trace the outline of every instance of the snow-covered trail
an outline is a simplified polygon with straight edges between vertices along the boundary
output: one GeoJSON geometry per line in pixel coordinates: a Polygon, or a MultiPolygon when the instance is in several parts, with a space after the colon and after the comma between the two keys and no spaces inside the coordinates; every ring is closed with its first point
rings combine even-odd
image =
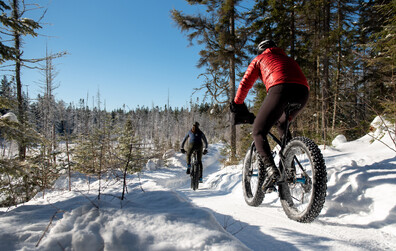
{"type": "MultiPolygon", "coordinates": [[[[72,177],[73,191],[67,191],[67,176],[60,177],[52,189],[46,191],[45,196],[39,194],[30,201],[14,208],[0,208],[0,251],[27,250],[155,250],[292,250],[396,250],[396,153],[378,142],[373,142],[369,135],[355,141],[349,142],[340,140],[334,141],[333,146],[322,149],[326,162],[328,177],[328,185],[326,202],[320,215],[313,223],[304,224],[289,220],[283,211],[276,193],[268,194],[260,207],[250,207],[245,203],[241,186],[241,165],[222,167],[220,163],[222,144],[210,144],[208,155],[204,156],[204,182],[197,191],[190,190],[190,178],[185,173],[185,155],[178,153],[167,159],[165,165],[153,170],[146,170],[139,175],[127,175],[128,193],[125,200],[120,200],[122,181],[114,174],[103,176],[101,181],[76,173],[72,177]],[[100,200],[97,199],[99,187],[101,192],[100,200]]],[[[393,142],[385,136],[382,140],[390,146],[393,142]]]]}
{"type": "MultiPolygon", "coordinates": [[[[221,169],[221,165],[217,160],[221,158],[219,151],[221,146],[215,145],[211,147],[208,156],[204,156],[204,182],[196,192],[189,188],[189,177],[183,173],[184,167],[181,172],[175,172],[171,175],[159,180],[160,184],[169,186],[197,206],[208,209],[216,218],[220,225],[246,245],[253,250],[271,249],[276,250],[316,250],[321,249],[344,250],[396,250],[396,237],[392,232],[396,227],[396,207],[383,210],[388,216],[382,221],[374,219],[385,218],[377,212],[367,213],[380,204],[373,203],[364,208],[359,209],[358,207],[367,205],[362,200],[368,190],[375,190],[375,184],[371,185],[366,181],[379,178],[377,172],[381,172],[389,178],[396,174],[395,168],[385,171],[390,164],[394,166],[396,162],[396,157],[383,160],[378,163],[374,162],[376,154],[371,151],[375,148],[355,152],[358,146],[368,142],[353,142],[336,150],[329,148],[323,151],[325,156],[329,174],[329,193],[325,206],[317,220],[309,224],[298,223],[287,218],[281,206],[276,193],[268,194],[260,207],[250,207],[244,202],[241,184],[241,166],[231,166],[221,169]],[[345,169],[351,170],[345,173],[345,169]],[[372,172],[371,176],[366,172],[372,172]]],[[[384,192],[378,191],[374,196],[373,200],[380,200],[384,192]]],[[[181,165],[185,166],[182,160],[183,156],[177,155],[181,165]]],[[[392,181],[393,186],[391,192],[395,192],[396,181],[392,181]]],[[[392,152],[389,152],[388,156],[392,156],[392,152]]]]}

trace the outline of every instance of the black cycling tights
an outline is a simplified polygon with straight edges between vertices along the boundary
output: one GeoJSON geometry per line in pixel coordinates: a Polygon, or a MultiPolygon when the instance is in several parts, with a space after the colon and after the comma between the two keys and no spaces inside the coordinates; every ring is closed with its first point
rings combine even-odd
{"type": "Polygon", "coordinates": [[[279,136],[284,136],[284,126],[286,122],[286,117],[284,111],[288,103],[297,103],[301,104],[301,109],[295,110],[289,115],[294,119],[297,115],[307,103],[309,95],[309,91],[306,86],[299,84],[292,84],[286,83],[273,86],[269,89],[267,94],[257,115],[253,125],[253,136],[257,151],[261,157],[271,160],[272,159],[270,147],[267,139],[267,135],[271,128],[275,125],[278,127],[279,136]]]}

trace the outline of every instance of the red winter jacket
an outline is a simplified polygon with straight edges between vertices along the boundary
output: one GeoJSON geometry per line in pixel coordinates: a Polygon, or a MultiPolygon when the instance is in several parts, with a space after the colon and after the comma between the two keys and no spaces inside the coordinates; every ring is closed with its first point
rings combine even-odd
{"type": "Polygon", "coordinates": [[[284,83],[295,83],[304,85],[310,88],[305,77],[296,61],[286,55],[282,49],[275,47],[267,49],[261,54],[256,57],[250,64],[244,75],[244,76],[240,83],[234,102],[241,105],[244,101],[249,91],[253,86],[255,82],[259,77],[265,85],[267,92],[272,86],[284,83]]]}

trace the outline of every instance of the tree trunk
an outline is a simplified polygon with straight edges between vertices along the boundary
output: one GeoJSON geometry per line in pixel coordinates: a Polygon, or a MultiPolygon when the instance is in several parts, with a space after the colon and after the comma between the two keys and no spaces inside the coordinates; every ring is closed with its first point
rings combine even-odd
{"type": "Polygon", "coordinates": [[[332,119],[332,132],[334,135],[335,131],[336,117],[337,111],[338,95],[340,82],[341,68],[341,41],[341,34],[340,36],[341,30],[341,10],[340,1],[338,1],[338,13],[337,17],[338,29],[338,39],[337,58],[337,68],[335,85],[334,94],[333,114],[332,119]]]}
{"type": "Polygon", "coordinates": [[[316,73],[315,80],[315,97],[316,99],[315,108],[317,116],[316,117],[316,132],[319,136],[320,130],[320,113],[319,115],[321,99],[320,94],[321,96],[320,89],[321,91],[320,78],[320,58],[319,54],[316,58],[316,70],[315,75],[316,73]]]}
{"type": "MultiPolygon", "coordinates": [[[[322,98],[322,126],[323,134],[322,134],[324,142],[326,143],[328,124],[328,119],[327,114],[329,107],[330,88],[329,69],[330,65],[329,58],[329,46],[327,41],[326,40],[325,47],[325,48],[323,60],[323,75],[322,98]]],[[[325,5],[325,13],[324,26],[324,35],[323,39],[325,40],[329,38],[330,24],[330,2],[326,0],[325,5]]]]}
{"type": "MultiPolygon", "coordinates": [[[[231,12],[230,21],[230,25],[231,45],[230,68],[229,84],[230,88],[230,103],[235,97],[235,24],[234,9],[234,5],[231,12]]],[[[236,127],[233,123],[235,114],[231,113],[231,145],[231,158],[233,161],[236,157],[236,127]]]]}
{"type": "MultiPolygon", "coordinates": [[[[294,60],[295,56],[295,40],[296,34],[295,36],[296,31],[295,24],[295,12],[294,8],[292,8],[291,17],[291,25],[290,29],[291,41],[290,55],[294,60]]],[[[294,6],[294,3],[293,4],[294,6]]]]}
{"type": "Polygon", "coordinates": [[[69,131],[65,132],[66,136],[66,150],[68,166],[68,190],[71,191],[71,164],[70,160],[69,143],[69,139],[68,132],[69,131]]]}
{"type": "MultiPolygon", "coordinates": [[[[396,107],[396,82],[394,80],[394,71],[395,67],[393,62],[395,61],[392,61],[392,66],[391,70],[392,68],[391,79],[391,83],[393,83],[394,90],[393,95],[393,102],[395,105],[396,107]]],[[[393,138],[395,145],[396,148],[396,124],[395,122],[394,134],[394,138],[393,138]]],[[[396,122],[396,108],[394,112],[394,118],[396,122]]]]}
{"type": "MultiPolygon", "coordinates": [[[[25,119],[24,112],[22,91],[21,74],[21,50],[20,52],[21,44],[21,37],[20,33],[15,29],[13,33],[14,41],[14,47],[16,52],[15,78],[17,89],[18,114],[18,119],[23,129],[25,124],[25,119]]],[[[19,142],[19,159],[24,160],[26,156],[26,146],[24,138],[20,138],[18,144],[19,142]]],[[[19,20],[19,0],[13,0],[12,5],[12,16],[14,20],[19,20]]]]}

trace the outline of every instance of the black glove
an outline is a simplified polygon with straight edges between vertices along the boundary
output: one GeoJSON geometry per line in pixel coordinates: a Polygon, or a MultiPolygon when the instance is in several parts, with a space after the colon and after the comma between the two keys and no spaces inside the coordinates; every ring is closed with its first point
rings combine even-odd
{"type": "Polygon", "coordinates": [[[231,112],[236,113],[238,113],[248,111],[247,107],[246,107],[245,103],[240,104],[236,104],[233,100],[230,104],[230,108],[231,112]]]}
{"type": "Polygon", "coordinates": [[[203,155],[206,155],[208,152],[206,148],[203,150],[203,155]]]}
{"type": "Polygon", "coordinates": [[[253,124],[255,117],[256,116],[252,113],[250,113],[245,103],[241,104],[236,104],[233,100],[230,105],[230,110],[235,114],[233,124],[236,125],[241,124],[245,124],[250,123],[248,124],[253,124]]]}
{"type": "Polygon", "coordinates": [[[185,154],[186,152],[184,148],[183,148],[179,151],[181,151],[181,153],[185,154]]]}

